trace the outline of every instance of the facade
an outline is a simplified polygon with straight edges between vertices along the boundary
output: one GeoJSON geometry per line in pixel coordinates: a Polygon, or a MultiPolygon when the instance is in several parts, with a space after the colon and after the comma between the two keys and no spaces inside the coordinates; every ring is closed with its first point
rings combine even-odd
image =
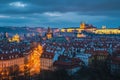
{"type": "Polygon", "coordinates": [[[65,28],[61,29],[61,32],[73,32],[77,31],[79,33],[84,30],[91,31],[97,30],[96,29],[96,27],[92,26],[94,25],[84,23],[83,21],[80,25],[80,27],[76,28],[65,28]]]}
{"type": "Polygon", "coordinates": [[[45,52],[41,55],[40,60],[41,70],[52,70],[53,68],[53,63],[54,53],[46,52],[45,52]]]}
{"type": "MultiPolygon", "coordinates": [[[[91,32],[97,34],[120,34],[120,29],[114,28],[106,28],[106,26],[104,26],[100,29],[98,29],[92,25],[91,24],[87,24],[83,22],[81,23],[79,28],[65,28],[61,29],[61,32],[70,32],[68,33],[73,32],[78,31],[76,32],[81,33],[83,31],[91,32]]],[[[78,35],[79,37],[79,34],[78,35]]]]}
{"type": "Polygon", "coordinates": [[[110,70],[112,75],[119,75],[120,73],[120,50],[116,50],[112,56],[111,55],[110,62],[110,70]]]}
{"type": "Polygon", "coordinates": [[[85,35],[81,33],[77,33],[77,37],[80,38],[87,37],[85,35]]]}
{"type": "Polygon", "coordinates": [[[116,74],[120,74],[120,57],[113,57],[111,61],[110,68],[110,70],[113,75],[116,74]]]}
{"type": "Polygon", "coordinates": [[[92,55],[90,54],[81,53],[75,56],[78,58],[79,58],[84,62],[85,66],[88,66],[89,65],[89,61],[92,55]]]}
{"type": "Polygon", "coordinates": [[[11,38],[9,38],[9,42],[20,42],[20,36],[17,34],[15,35],[11,38]]]}
{"type": "MultiPolygon", "coordinates": [[[[17,66],[17,70],[16,71],[18,71],[20,76],[21,75],[22,75],[29,71],[30,74],[28,75],[33,75],[39,73],[40,71],[40,59],[39,59],[42,53],[42,45],[41,47],[38,43],[36,46],[32,47],[29,46],[31,45],[22,44],[21,46],[20,43],[14,43],[15,45],[13,47],[17,48],[15,49],[13,48],[12,50],[10,46],[10,48],[11,49],[6,49],[5,46],[2,50],[2,53],[0,53],[0,73],[3,77],[3,79],[7,79],[5,78],[15,72],[15,70],[16,69],[15,66],[17,66]],[[11,50],[7,52],[3,51],[4,49],[9,50],[11,50]],[[23,50],[21,51],[17,51],[20,49],[23,48],[23,50]],[[18,46],[17,46],[18,44],[20,45],[18,46]]],[[[9,45],[9,46],[13,45],[12,43],[10,44],[9,45]]]]}
{"type": "Polygon", "coordinates": [[[9,55],[4,54],[0,54],[0,65],[1,63],[0,68],[1,70],[3,67],[7,67],[11,66],[15,64],[18,65],[24,63],[23,61],[24,61],[23,57],[22,59],[23,55],[18,53],[14,53],[9,55]],[[19,63],[17,62],[22,61],[19,63]]]}
{"type": "Polygon", "coordinates": [[[93,33],[98,34],[120,34],[120,30],[118,29],[109,29],[103,28],[105,29],[98,29],[93,33]]]}
{"type": "Polygon", "coordinates": [[[57,61],[54,62],[54,65],[55,69],[63,69],[67,70],[68,74],[71,75],[78,71],[79,70],[80,70],[83,64],[83,60],[82,62],[79,58],[71,58],[67,56],[61,55],[60,55],[57,61]]]}

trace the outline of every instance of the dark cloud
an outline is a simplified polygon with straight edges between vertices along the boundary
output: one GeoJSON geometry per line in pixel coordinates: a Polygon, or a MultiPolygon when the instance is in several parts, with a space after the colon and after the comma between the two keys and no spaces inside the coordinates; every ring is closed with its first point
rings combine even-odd
{"type": "Polygon", "coordinates": [[[9,6],[8,5],[9,3],[19,1],[17,0],[0,0],[0,6],[2,9],[1,8],[0,13],[11,13],[15,14],[22,13],[42,13],[48,11],[52,11],[67,12],[88,12],[90,11],[96,13],[94,12],[114,11],[119,11],[120,9],[120,0],[98,0],[100,1],[96,0],[73,0],[75,1],[71,0],[20,0],[20,2],[22,2],[26,4],[28,4],[28,6],[26,8],[18,9],[16,7],[12,7],[12,8],[9,6]]]}
{"type": "MultiPolygon", "coordinates": [[[[105,19],[107,22],[112,18],[116,20],[118,24],[118,21],[120,17],[120,0],[0,0],[0,14],[1,16],[5,15],[7,16],[11,16],[10,19],[6,19],[0,18],[1,24],[6,22],[13,23],[11,22],[18,24],[19,22],[23,23],[23,24],[32,22],[32,19],[35,19],[39,21],[33,21],[34,23],[32,24],[44,23],[50,23],[52,19],[56,19],[55,18],[46,16],[44,15],[43,14],[47,12],[58,12],[62,14],[67,16],[66,13],[72,12],[71,16],[75,17],[79,17],[81,18],[80,19],[73,20],[77,23],[72,23],[72,19],[71,22],[72,24],[76,24],[81,21],[83,20],[81,19],[85,20],[87,21],[90,17],[92,21],[92,16],[95,16],[94,19],[96,18],[99,19],[98,16],[103,18],[104,19],[103,16],[107,16],[108,18],[109,19],[105,19]],[[14,3],[15,2],[20,2],[22,3],[16,4],[19,6],[14,5],[10,5],[10,3],[14,3]],[[82,18],[79,16],[83,16],[81,15],[88,16],[88,19],[83,19],[84,17],[82,18]],[[27,17],[24,19],[18,19],[21,17],[27,17]],[[38,15],[33,15],[35,14],[40,14],[38,15]],[[15,17],[16,18],[11,18],[11,17],[15,17]],[[77,20],[79,20],[79,21],[75,21],[77,20]],[[24,6],[25,5],[27,6],[24,6]]],[[[57,17],[57,21],[60,21],[67,24],[70,23],[69,19],[65,19],[57,17]],[[65,22],[65,20],[69,20],[67,21],[65,22]]],[[[55,25],[57,22],[53,21],[55,25]]],[[[102,20],[100,17],[100,21],[102,20]]],[[[65,17],[67,18],[69,17],[65,17]]]]}

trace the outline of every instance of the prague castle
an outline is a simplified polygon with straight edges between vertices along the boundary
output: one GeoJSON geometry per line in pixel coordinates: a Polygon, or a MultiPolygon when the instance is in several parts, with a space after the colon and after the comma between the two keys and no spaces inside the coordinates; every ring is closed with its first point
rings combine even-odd
{"type": "Polygon", "coordinates": [[[108,28],[108,29],[104,26],[100,29],[98,29],[93,33],[98,34],[120,34],[120,29],[115,28],[111,29],[113,28],[108,28]]]}
{"type": "Polygon", "coordinates": [[[81,23],[79,28],[65,28],[61,29],[61,32],[78,32],[78,36],[80,32],[80,35],[82,31],[85,31],[90,32],[96,34],[120,34],[120,29],[114,28],[107,28],[104,26],[103,25],[101,29],[99,29],[90,24],[86,24],[83,22],[81,23]]]}
{"type": "Polygon", "coordinates": [[[95,28],[94,26],[90,24],[85,24],[83,21],[80,25],[80,27],[76,28],[72,27],[74,28],[65,28],[61,29],[61,32],[74,32],[75,31],[80,32],[84,30],[90,30],[91,31],[96,30],[96,26],[95,28]]]}

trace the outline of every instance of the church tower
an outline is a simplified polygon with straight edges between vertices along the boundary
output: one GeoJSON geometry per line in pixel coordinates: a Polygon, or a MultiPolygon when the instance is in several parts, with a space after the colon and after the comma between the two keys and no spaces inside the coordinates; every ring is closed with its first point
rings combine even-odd
{"type": "Polygon", "coordinates": [[[4,33],[4,38],[8,38],[9,36],[7,32],[4,33]]]}
{"type": "Polygon", "coordinates": [[[49,39],[50,39],[54,36],[53,35],[52,31],[49,26],[46,34],[46,38],[49,39]]]}
{"type": "Polygon", "coordinates": [[[7,32],[5,34],[6,38],[10,37],[9,36],[7,32]]]}
{"type": "Polygon", "coordinates": [[[80,25],[80,29],[85,29],[86,27],[84,22],[83,21],[80,25]]]}

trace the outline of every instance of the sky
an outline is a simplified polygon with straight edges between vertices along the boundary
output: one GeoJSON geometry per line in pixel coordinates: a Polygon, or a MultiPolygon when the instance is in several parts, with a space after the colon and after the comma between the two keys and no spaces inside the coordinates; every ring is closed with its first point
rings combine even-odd
{"type": "Polygon", "coordinates": [[[22,26],[20,27],[27,25],[25,26],[38,27],[49,27],[47,26],[54,27],[62,28],[67,27],[79,27],[80,23],[83,22],[90,24],[92,24],[97,27],[99,28],[104,25],[105,26],[109,28],[116,28],[120,26],[120,0],[0,0],[0,26],[22,26]]]}

